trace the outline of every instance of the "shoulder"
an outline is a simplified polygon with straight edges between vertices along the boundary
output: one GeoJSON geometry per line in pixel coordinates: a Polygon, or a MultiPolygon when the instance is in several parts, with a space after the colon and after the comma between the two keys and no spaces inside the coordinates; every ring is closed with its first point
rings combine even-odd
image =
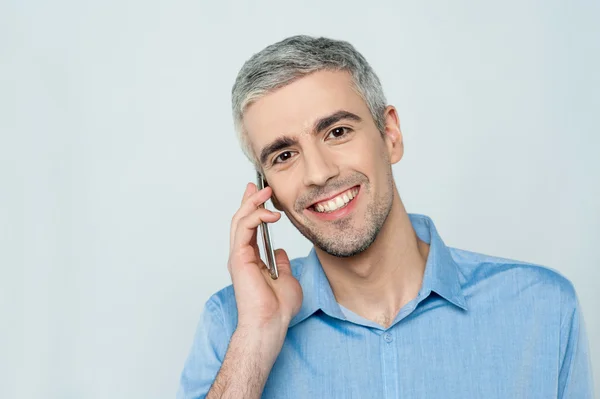
{"type": "Polygon", "coordinates": [[[556,269],[543,265],[495,256],[454,248],[450,248],[450,252],[459,269],[463,278],[464,286],[485,285],[487,289],[494,289],[520,297],[533,296],[540,300],[544,299],[551,300],[550,306],[560,305],[562,311],[567,312],[577,307],[577,295],[573,283],[556,269]]]}

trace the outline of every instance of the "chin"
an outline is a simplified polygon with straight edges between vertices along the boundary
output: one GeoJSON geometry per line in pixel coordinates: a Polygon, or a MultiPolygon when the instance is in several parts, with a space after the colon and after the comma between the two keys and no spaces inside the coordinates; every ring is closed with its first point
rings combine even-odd
{"type": "Polygon", "coordinates": [[[340,245],[339,241],[335,243],[330,243],[318,241],[313,241],[314,245],[330,255],[337,257],[344,258],[355,256],[365,251],[372,245],[376,238],[378,231],[376,233],[368,236],[368,239],[365,240],[363,236],[361,241],[353,241],[346,244],[348,245],[340,245]]]}
{"type": "Polygon", "coordinates": [[[346,229],[334,232],[317,231],[317,229],[310,229],[305,226],[301,226],[292,219],[290,219],[303,236],[309,240],[313,245],[328,254],[336,257],[345,258],[357,255],[365,251],[373,244],[379,233],[380,229],[375,226],[368,227],[368,225],[358,229],[352,229],[354,234],[348,233],[346,229]]]}
{"type": "Polygon", "coordinates": [[[334,221],[329,221],[325,223],[316,223],[304,214],[300,214],[298,220],[295,213],[288,214],[289,219],[303,236],[307,238],[313,245],[329,255],[342,258],[346,258],[358,255],[365,251],[374,243],[391,212],[393,197],[389,195],[382,198],[376,198],[373,202],[368,204],[366,211],[361,212],[355,209],[349,214],[334,221]],[[307,224],[299,222],[305,220],[307,224]]]}

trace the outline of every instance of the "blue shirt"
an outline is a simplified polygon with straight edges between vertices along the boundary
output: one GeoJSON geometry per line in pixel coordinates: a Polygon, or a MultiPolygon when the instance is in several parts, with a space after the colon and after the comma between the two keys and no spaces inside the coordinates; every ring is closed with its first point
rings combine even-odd
{"type": "MultiPolygon", "coordinates": [[[[266,383],[262,398],[428,398],[463,399],[467,398],[504,399],[593,398],[592,376],[584,324],[576,293],[571,282],[555,271],[538,265],[494,257],[448,247],[443,243],[430,217],[409,213],[411,222],[419,238],[430,245],[422,286],[417,296],[402,308],[388,329],[341,307],[336,301],[327,278],[313,249],[307,257],[292,260],[292,270],[302,286],[304,297],[300,311],[291,321],[284,344],[266,383]]],[[[178,398],[204,398],[219,370],[237,323],[237,310],[232,286],[228,286],[211,297],[207,302],[181,376],[178,398]]]]}

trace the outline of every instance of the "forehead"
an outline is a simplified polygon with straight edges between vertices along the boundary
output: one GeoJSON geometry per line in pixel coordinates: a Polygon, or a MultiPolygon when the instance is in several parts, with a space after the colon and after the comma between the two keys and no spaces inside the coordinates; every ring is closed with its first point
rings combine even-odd
{"type": "Polygon", "coordinates": [[[353,87],[351,76],[347,71],[318,71],[295,81],[262,97],[247,108],[244,114],[243,123],[255,151],[272,140],[282,135],[299,135],[309,133],[315,120],[340,110],[345,110],[356,114],[366,119],[369,111],[362,98],[353,87]]]}

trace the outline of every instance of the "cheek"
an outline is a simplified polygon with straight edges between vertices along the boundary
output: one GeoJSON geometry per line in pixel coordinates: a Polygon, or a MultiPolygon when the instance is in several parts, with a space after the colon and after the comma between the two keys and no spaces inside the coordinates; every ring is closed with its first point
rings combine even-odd
{"type": "Polygon", "coordinates": [[[285,211],[294,210],[295,201],[297,197],[292,193],[296,192],[287,184],[282,182],[274,185],[278,188],[274,195],[274,198],[271,199],[275,207],[279,210],[285,211]]]}
{"type": "Polygon", "coordinates": [[[287,211],[294,210],[294,203],[293,199],[285,197],[281,198],[279,198],[280,202],[279,204],[282,209],[283,210],[287,211]]]}
{"type": "Polygon", "coordinates": [[[338,158],[340,161],[341,166],[345,166],[368,175],[376,169],[378,163],[382,162],[381,158],[383,155],[380,148],[372,142],[358,141],[345,150],[343,155],[338,158]]]}

